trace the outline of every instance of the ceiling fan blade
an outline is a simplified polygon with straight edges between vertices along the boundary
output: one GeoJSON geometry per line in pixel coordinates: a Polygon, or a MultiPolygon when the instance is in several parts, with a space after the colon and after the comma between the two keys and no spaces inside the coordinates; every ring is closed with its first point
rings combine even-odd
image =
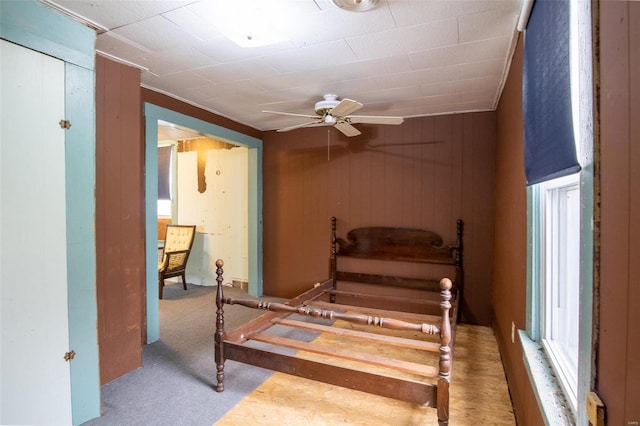
{"type": "Polygon", "coordinates": [[[329,111],[330,114],[335,117],[343,117],[363,107],[362,103],[349,99],[344,98],[336,106],[329,111]]]}
{"type": "Polygon", "coordinates": [[[393,125],[397,125],[402,124],[404,120],[403,117],[391,116],[349,116],[345,117],[350,123],[359,124],[357,123],[366,124],[376,124],[393,125]]]}
{"type": "Polygon", "coordinates": [[[341,132],[348,137],[351,137],[360,135],[361,133],[358,129],[348,123],[344,122],[339,122],[334,125],[334,127],[335,127],[341,132]]]}
{"type": "Polygon", "coordinates": [[[319,124],[324,124],[324,121],[320,120],[321,121],[317,121],[307,122],[291,126],[278,129],[277,132],[285,132],[296,129],[304,127],[308,127],[315,126],[319,124]]]}
{"type": "Polygon", "coordinates": [[[318,115],[299,114],[295,113],[280,112],[278,111],[263,110],[262,112],[265,113],[283,115],[288,116],[303,117],[307,118],[318,119],[318,115]]]}

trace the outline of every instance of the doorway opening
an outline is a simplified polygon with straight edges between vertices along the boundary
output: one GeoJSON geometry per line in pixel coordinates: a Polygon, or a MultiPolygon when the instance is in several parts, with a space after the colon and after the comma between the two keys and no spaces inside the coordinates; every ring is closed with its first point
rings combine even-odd
{"type": "Polygon", "coordinates": [[[262,175],[261,171],[262,155],[262,141],[258,139],[145,102],[145,192],[155,196],[147,196],[145,201],[146,255],[146,300],[147,344],[159,339],[159,311],[157,278],[158,214],[158,147],[158,141],[167,137],[159,132],[187,132],[190,137],[182,139],[190,142],[176,143],[177,178],[173,180],[176,200],[171,199],[171,219],[176,223],[187,223],[196,225],[196,239],[187,272],[191,269],[195,284],[215,285],[215,259],[220,258],[229,257],[231,270],[225,269],[225,279],[246,277],[248,294],[262,296],[262,175]],[[228,189],[230,185],[241,185],[244,189],[231,194],[228,189]],[[240,243],[234,242],[241,233],[240,243]],[[233,232],[229,232],[229,226],[234,227],[233,232]],[[238,215],[238,208],[245,211],[238,215]],[[216,251],[216,246],[225,248],[216,251]],[[186,170],[180,171],[180,164],[186,170]]]}
{"type": "Polygon", "coordinates": [[[225,260],[225,285],[233,282],[248,283],[248,211],[247,207],[248,189],[248,147],[230,143],[163,121],[158,122],[158,198],[157,202],[158,222],[158,242],[161,247],[167,224],[192,225],[196,227],[195,237],[187,263],[187,282],[197,285],[216,286],[215,263],[218,257],[225,260]]]}

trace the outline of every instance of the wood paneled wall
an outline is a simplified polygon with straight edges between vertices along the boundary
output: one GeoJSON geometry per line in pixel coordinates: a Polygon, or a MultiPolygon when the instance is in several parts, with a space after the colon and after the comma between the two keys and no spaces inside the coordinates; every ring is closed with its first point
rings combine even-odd
{"type": "Polygon", "coordinates": [[[493,263],[493,237],[495,113],[488,112],[408,119],[402,126],[359,126],[364,135],[348,139],[330,127],[302,129],[287,133],[266,132],[264,136],[264,293],[276,296],[291,297],[328,277],[328,266],[331,216],[338,217],[338,229],[344,233],[352,227],[370,225],[421,227],[439,232],[448,243],[455,241],[455,220],[461,217],[465,222],[465,305],[462,320],[476,324],[490,324],[490,299],[493,263]]]}
{"type": "Polygon", "coordinates": [[[640,2],[622,2],[600,1],[600,8],[600,69],[601,191],[600,300],[600,324],[597,363],[596,387],[607,408],[607,425],[627,425],[640,423],[640,319],[640,191],[640,2]]]}
{"type": "Polygon", "coordinates": [[[143,324],[145,275],[143,151],[144,145],[141,132],[140,75],[139,70],[96,56],[96,239],[97,273],[98,328],[101,382],[105,383],[142,365],[143,324]]]}
{"type": "Polygon", "coordinates": [[[495,216],[495,260],[492,303],[494,314],[493,326],[502,357],[518,424],[525,425],[544,425],[523,361],[522,347],[516,334],[514,340],[511,339],[512,322],[516,330],[526,329],[527,217],[526,181],[524,169],[524,132],[522,110],[522,92],[523,46],[521,37],[514,54],[509,75],[501,97],[497,115],[496,175],[495,196],[496,205],[495,216]]]}

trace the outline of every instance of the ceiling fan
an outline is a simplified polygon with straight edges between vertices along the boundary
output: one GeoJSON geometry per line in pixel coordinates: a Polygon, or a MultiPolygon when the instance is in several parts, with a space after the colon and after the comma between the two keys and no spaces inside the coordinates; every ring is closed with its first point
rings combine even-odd
{"type": "Polygon", "coordinates": [[[348,137],[357,136],[362,133],[351,124],[369,124],[399,125],[404,121],[403,117],[391,116],[379,116],[349,115],[363,107],[362,103],[346,98],[339,100],[337,94],[324,94],[324,100],[315,103],[315,109],[316,115],[299,114],[274,111],[261,111],[266,113],[308,118],[314,120],[276,130],[279,132],[284,132],[304,127],[311,127],[332,125],[341,132],[348,137]]]}

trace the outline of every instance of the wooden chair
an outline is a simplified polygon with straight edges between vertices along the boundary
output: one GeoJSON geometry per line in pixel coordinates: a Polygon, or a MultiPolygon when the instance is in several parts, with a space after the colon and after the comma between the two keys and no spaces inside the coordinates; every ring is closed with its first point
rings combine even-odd
{"type": "Polygon", "coordinates": [[[184,290],[187,290],[185,273],[188,259],[193,244],[195,232],[195,225],[167,225],[162,256],[158,264],[159,278],[159,298],[163,299],[163,288],[165,284],[165,279],[173,277],[181,277],[184,290]]]}

